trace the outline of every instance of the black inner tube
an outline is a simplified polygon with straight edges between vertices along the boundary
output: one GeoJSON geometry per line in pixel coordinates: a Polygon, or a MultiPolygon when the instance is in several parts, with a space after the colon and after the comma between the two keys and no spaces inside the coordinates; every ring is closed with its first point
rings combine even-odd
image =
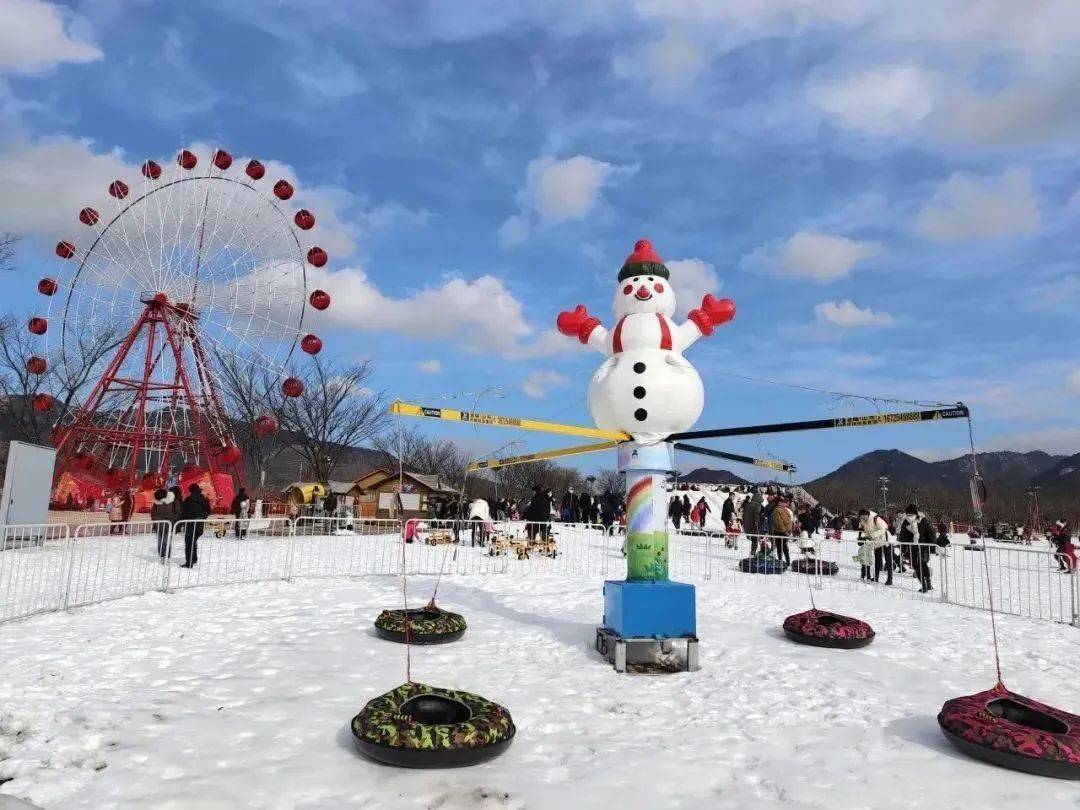
{"type": "Polygon", "coordinates": [[[838,617],[830,615],[822,616],[817,619],[818,623],[825,626],[833,626],[843,624],[843,620],[838,617]]]}
{"type": "Polygon", "coordinates": [[[411,620],[434,620],[438,618],[440,614],[438,612],[429,610],[425,608],[417,608],[400,611],[407,618],[411,620]]]}
{"type": "Polygon", "coordinates": [[[465,704],[451,698],[435,694],[420,694],[409,699],[400,705],[399,713],[410,717],[417,722],[428,725],[449,725],[467,722],[473,716],[470,710],[465,704]]]}
{"type": "Polygon", "coordinates": [[[1003,697],[989,702],[986,707],[989,712],[996,717],[1036,730],[1056,734],[1066,734],[1069,729],[1066,723],[1024,704],[1007,697],[1003,697]]]}

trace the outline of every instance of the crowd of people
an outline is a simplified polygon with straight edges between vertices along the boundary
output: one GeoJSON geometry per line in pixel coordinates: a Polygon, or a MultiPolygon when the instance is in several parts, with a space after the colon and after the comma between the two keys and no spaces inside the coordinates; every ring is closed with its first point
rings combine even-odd
{"type": "MultiPolygon", "coordinates": [[[[851,514],[830,514],[821,503],[796,496],[795,492],[776,485],[744,485],[710,488],[716,495],[711,505],[700,485],[681,484],[669,494],[667,516],[675,532],[719,534],[729,548],[735,548],[742,537],[748,539],[750,556],[769,555],[790,566],[792,544],[805,555],[814,556],[821,535],[839,541],[844,530],[857,532],[858,551],[853,560],[859,563],[862,580],[893,584],[895,574],[909,572],[919,581],[921,593],[933,590],[930,558],[950,544],[949,527],[942,521],[935,522],[916,504],[910,504],[889,519],[868,507],[851,514]],[[719,498],[719,515],[714,515],[719,498]]],[[[625,525],[625,506],[622,493],[593,494],[569,489],[560,497],[537,486],[528,498],[517,501],[505,498],[441,504],[433,509],[433,519],[481,522],[525,521],[527,537],[548,539],[552,522],[599,524],[612,533],[625,525]]],[[[1060,571],[1070,572],[1076,568],[1077,559],[1069,525],[1060,519],[1052,527],[1047,537],[1054,548],[1060,571]]]]}
{"type": "MultiPolygon", "coordinates": [[[[155,491],[150,514],[157,540],[157,550],[161,563],[167,562],[171,556],[171,541],[178,523],[183,524],[185,556],[184,568],[193,568],[198,562],[198,541],[203,533],[206,519],[211,515],[211,505],[198,484],[190,484],[185,498],[180,487],[160,488],[155,491]]],[[[234,516],[246,515],[250,502],[244,488],[240,488],[232,503],[234,516]]],[[[238,518],[235,522],[238,539],[242,536],[241,522],[238,518]]]]}
{"type": "MultiPolygon", "coordinates": [[[[720,501],[718,517],[701,487],[684,483],[669,495],[668,520],[676,532],[715,533],[724,537],[727,546],[734,549],[743,536],[749,541],[749,556],[769,556],[790,566],[792,542],[805,556],[814,557],[821,534],[838,541],[845,530],[857,531],[858,550],[853,559],[859,564],[861,580],[893,584],[895,573],[911,571],[924,593],[933,590],[930,557],[950,544],[948,525],[934,522],[914,503],[888,519],[869,507],[848,515],[830,515],[821,503],[798,499],[793,492],[778,486],[734,486],[713,490],[720,501]]],[[[431,518],[474,526],[491,527],[495,522],[524,521],[527,538],[551,540],[551,525],[558,522],[600,525],[610,534],[623,529],[627,515],[622,493],[607,492],[598,495],[570,488],[558,498],[552,490],[534,487],[529,497],[518,500],[506,498],[433,502],[431,518]]],[[[183,522],[186,568],[198,562],[198,541],[212,507],[197,484],[190,485],[186,498],[178,486],[156,490],[151,513],[157,535],[158,554],[163,562],[169,558],[171,539],[178,523],[183,522]]],[[[1058,519],[1047,534],[1060,570],[1067,573],[1076,570],[1077,556],[1069,523],[1058,519]]],[[[230,504],[236,539],[244,539],[253,503],[242,487],[230,504]]],[[[133,506],[130,496],[116,501],[117,519],[129,520],[133,506]]]]}
{"type": "Polygon", "coordinates": [[[430,518],[437,520],[455,521],[474,520],[501,522],[508,521],[525,521],[529,524],[537,524],[536,532],[541,530],[540,524],[559,522],[600,525],[610,532],[625,519],[625,506],[622,493],[605,493],[597,496],[587,492],[577,492],[571,487],[559,498],[552,490],[534,487],[529,497],[516,500],[504,497],[489,501],[481,498],[470,501],[437,501],[432,504],[430,518]]]}

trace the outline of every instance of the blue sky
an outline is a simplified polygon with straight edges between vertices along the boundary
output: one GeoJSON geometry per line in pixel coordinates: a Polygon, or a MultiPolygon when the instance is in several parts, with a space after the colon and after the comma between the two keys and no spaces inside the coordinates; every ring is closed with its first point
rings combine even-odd
{"type": "MultiPolygon", "coordinates": [[[[1080,452],[1079,273],[1080,18],[1063,3],[965,2],[859,3],[664,1],[308,3],[0,0],[0,229],[24,233],[8,305],[21,313],[39,305],[32,284],[52,264],[51,245],[72,231],[74,212],[148,157],[164,158],[191,144],[269,160],[302,189],[297,199],[320,217],[317,236],[332,256],[324,282],[336,304],[315,327],[340,359],[373,358],[376,388],[450,405],[454,393],[501,386],[504,396],[481,399],[480,408],[586,424],[585,390],[598,359],[552,331],[555,314],[580,302],[608,322],[617,269],[637,238],[647,235],[670,266],[684,312],[710,290],[736,299],[738,318],[689,353],[707,384],[701,428],[873,412],[871,403],[742,379],[747,377],[865,395],[970,403],[981,448],[1080,452]]],[[[810,478],[868,449],[893,446],[940,458],[967,444],[962,422],[735,440],[717,447],[789,458],[810,478]]],[[[481,449],[523,438],[519,451],[559,446],[561,439],[429,426],[481,449]]],[[[598,456],[581,462],[587,469],[612,462],[598,456]]]]}

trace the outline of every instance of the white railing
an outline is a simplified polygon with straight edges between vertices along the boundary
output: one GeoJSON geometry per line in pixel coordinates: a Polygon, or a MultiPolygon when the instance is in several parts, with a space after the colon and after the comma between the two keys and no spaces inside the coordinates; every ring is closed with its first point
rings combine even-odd
{"type": "MultiPolygon", "coordinates": [[[[624,535],[590,524],[425,520],[406,521],[337,517],[264,518],[241,521],[215,516],[204,522],[153,523],[149,521],[85,524],[72,531],[63,525],[5,527],[0,535],[0,622],[151,592],[205,586],[299,578],[383,575],[554,574],[558,576],[619,579],[625,576],[624,535]],[[185,568],[186,548],[200,528],[195,566],[185,568]]],[[[768,536],[747,537],[697,531],[670,535],[669,576],[682,581],[753,581],[767,587],[866,590],[987,610],[992,591],[995,609],[1007,614],[1080,625],[1080,574],[1060,572],[1056,555],[1049,551],[992,545],[938,547],[889,545],[895,563],[890,586],[885,548],[871,562],[868,580],[860,578],[859,546],[853,539],[831,540],[815,536],[812,550],[803,551],[797,538],[786,538],[790,560],[818,560],[807,575],[790,569],[778,576],[743,572],[738,563],[749,556],[752,542],[783,551],[784,539],[768,536]],[[931,590],[923,591],[924,580],[913,575],[912,563],[925,551],[931,590]]]]}

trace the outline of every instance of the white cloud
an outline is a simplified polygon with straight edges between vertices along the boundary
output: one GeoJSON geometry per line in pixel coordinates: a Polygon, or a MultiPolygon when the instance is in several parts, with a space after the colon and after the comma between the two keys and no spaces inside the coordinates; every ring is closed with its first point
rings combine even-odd
{"type": "Polygon", "coordinates": [[[533,205],[545,222],[556,223],[570,219],[581,219],[591,211],[598,198],[600,189],[611,173],[613,165],[584,156],[579,155],[565,160],[543,158],[530,164],[529,171],[533,205]]]}
{"type": "Polygon", "coordinates": [[[446,276],[438,286],[429,286],[398,297],[384,293],[360,267],[355,266],[332,272],[322,269],[308,271],[308,286],[324,289],[332,295],[331,308],[311,315],[317,324],[367,331],[377,331],[420,339],[455,342],[468,351],[514,359],[570,353],[579,344],[561,335],[554,329],[540,330],[526,319],[523,305],[497,277],[486,275],[470,280],[455,276],[446,276]]]}
{"type": "Polygon", "coordinates": [[[138,167],[127,163],[119,150],[108,152],[95,152],[89,141],[66,138],[54,138],[35,143],[21,141],[10,143],[0,150],[0,183],[5,191],[0,196],[0,230],[23,234],[36,234],[59,240],[77,233],[81,227],[76,217],[82,207],[89,205],[102,211],[114,208],[107,194],[108,183],[117,178],[129,181],[138,176],[138,167]]]}
{"type": "Polygon", "coordinates": [[[1080,396],[1080,368],[1078,368],[1069,373],[1066,379],[1066,390],[1071,394],[1080,396]]]}
{"type": "Polygon", "coordinates": [[[928,72],[912,64],[899,64],[868,69],[856,74],[837,79],[811,83],[806,91],[808,100],[843,126],[876,135],[893,135],[911,132],[932,112],[934,101],[934,80],[928,72]]]}
{"type": "Polygon", "coordinates": [[[367,91],[367,84],[353,65],[342,57],[337,51],[330,49],[320,52],[315,49],[305,49],[305,60],[294,63],[291,69],[293,79],[309,98],[313,96],[332,101],[337,101],[367,91]]]}
{"type": "Polygon", "coordinates": [[[541,399],[546,396],[550,388],[566,385],[569,381],[568,377],[560,373],[552,371],[541,370],[530,373],[522,383],[522,390],[529,397],[535,399],[541,399]]]}
{"type": "Polygon", "coordinates": [[[1042,222],[1029,171],[1019,168],[1009,168],[999,176],[978,176],[958,172],[949,177],[920,212],[916,221],[916,231],[922,236],[936,241],[953,242],[988,237],[1002,237],[1034,234],[1041,230],[1042,222]]]}
{"type": "Polygon", "coordinates": [[[839,302],[823,302],[816,305],[814,311],[818,321],[843,328],[868,327],[881,327],[893,325],[893,318],[889,313],[882,311],[875,311],[869,308],[861,309],[850,300],[844,300],[839,302]]]}
{"type": "Polygon", "coordinates": [[[365,231],[370,232],[392,230],[402,228],[417,228],[425,226],[434,216],[432,212],[426,209],[413,210],[402,204],[394,201],[375,205],[360,213],[359,219],[365,231]]]}
{"type": "Polygon", "coordinates": [[[637,167],[620,167],[582,155],[578,155],[564,160],[547,157],[536,158],[528,164],[525,186],[516,195],[521,208],[519,213],[511,216],[501,226],[498,234],[500,243],[508,247],[523,243],[536,225],[545,227],[571,220],[583,220],[593,209],[599,200],[602,188],[619,177],[633,175],[637,167]]]}
{"type": "Polygon", "coordinates": [[[645,78],[659,95],[665,95],[681,90],[693,82],[707,66],[708,61],[702,48],[697,42],[682,34],[669,29],[662,38],[635,49],[630,53],[620,52],[613,59],[613,69],[616,76],[623,78],[645,78]]]}
{"type": "Polygon", "coordinates": [[[718,292],[720,285],[715,269],[712,265],[698,258],[683,259],[666,261],[666,265],[671,273],[670,283],[677,299],[677,313],[683,314],[698,306],[704,294],[718,292]]]}
{"type": "MultiPolygon", "coordinates": [[[[5,190],[0,196],[0,231],[39,235],[51,240],[81,236],[86,230],[75,218],[82,207],[91,206],[102,212],[116,211],[116,203],[107,193],[108,186],[115,179],[122,179],[135,191],[145,182],[139,170],[144,158],[133,159],[119,150],[97,151],[91,141],[60,137],[37,141],[19,140],[0,146],[0,184],[5,190]]],[[[297,191],[287,205],[311,210],[316,215],[316,226],[305,234],[305,243],[321,245],[330,255],[331,260],[345,258],[355,250],[358,227],[344,218],[344,210],[356,206],[356,199],[350,192],[336,187],[305,185],[290,165],[262,158],[268,172],[263,180],[268,194],[275,179],[287,179],[297,191]]],[[[197,154],[202,164],[209,160],[216,147],[196,142],[185,147],[197,154]]],[[[157,160],[166,172],[176,171],[174,154],[147,156],[157,160]]],[[[236,156],[229,174],[241,174],[249,158],[236,156]]],[[[386,217],[376,216],[375,225],[386,217]]],[[[368,225],[362,212],[361,223],[368,225]]]]}
{"type": "Polygon", "coordinates": [[[40,72],[61,63],[85,63],[102,59],[103,53],[96,46],[80,37],[72,36],[68,22],[64,17],[69,15],[56,5],[40,0],[3,0],[0,4],[0,71],[7,70],[28,73],[40,72]]]}
{"type": "Polygon", "coordinates": [[[845,277],[850,274],[858,263],[877,254],[881,247],[876,243],[851,239],[812,231],[800,231],[788,239],[768,244],[743,257],[742,264],[746,268],[775,274],[821,281],[831,281],[845,277]]]}
{"type": "Polygon", "coordinates": [[[441,362],[439,360],[431,359],[429,360],[420,361],[416,364],[419,371],[425,374],[439,374],[442,370],[441,362]]]}

